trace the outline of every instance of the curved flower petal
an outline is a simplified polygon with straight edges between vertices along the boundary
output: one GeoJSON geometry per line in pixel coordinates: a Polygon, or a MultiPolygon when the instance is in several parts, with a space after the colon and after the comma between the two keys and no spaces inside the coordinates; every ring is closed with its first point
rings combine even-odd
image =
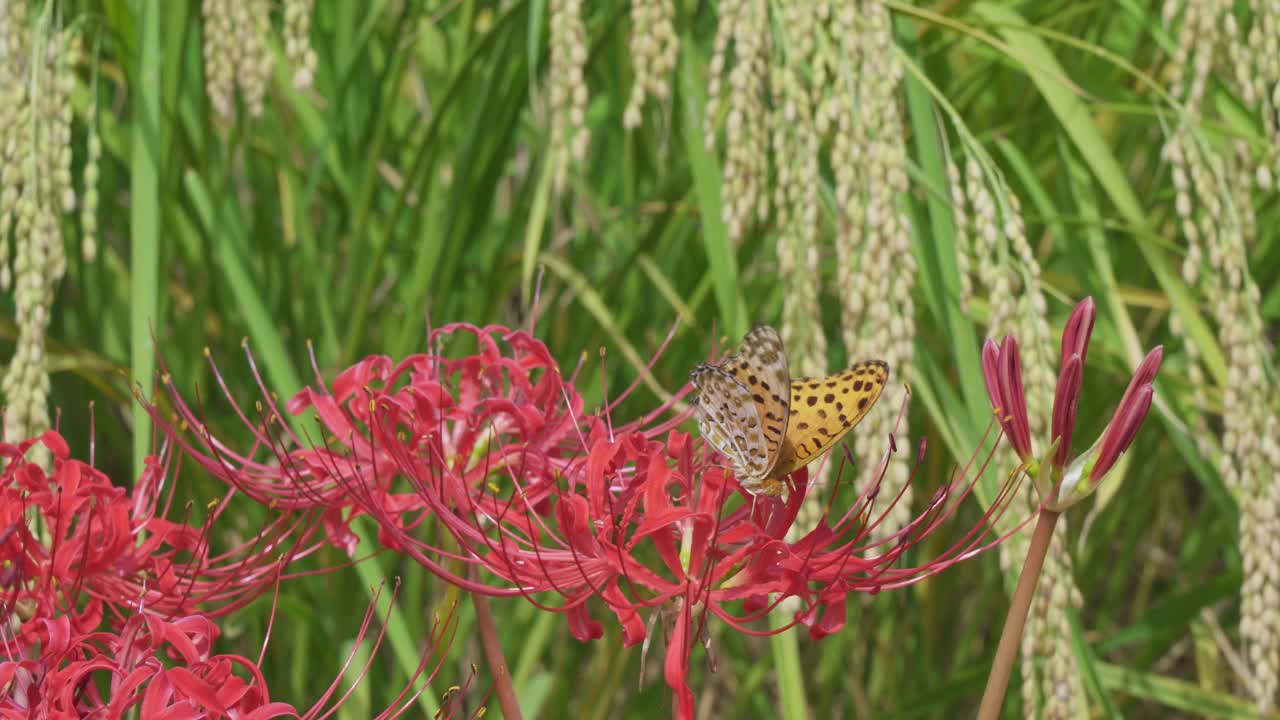
{"type": "Polygon", "coordinates": [[[1022,383],[1021,365],[1016,340],[1008,335],[999,347],[990,338],[983,344],[982,367],[989,398],[998,420],[1010,444],[1022,459],[1031,458],[1030,432],[1022,383]]]}

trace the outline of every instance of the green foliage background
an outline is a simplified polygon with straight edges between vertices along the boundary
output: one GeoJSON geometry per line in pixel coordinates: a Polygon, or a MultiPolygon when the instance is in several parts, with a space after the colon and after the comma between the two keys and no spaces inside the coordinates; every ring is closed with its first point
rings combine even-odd
{"type": "MultiPolygon", "coordinates": [[[[93,403],[98,464],[124,483],[153,441],[131,398],[131,384],[154,377],[153,336],[173,381],[190,398],[200,389],[214,430],[234,438],[245,434],[216,393],[203,351],[207,347],[239,400],[256,393],[239,345],[245,337],[271,389],[288,398],[309,378],[308,340],[326,377],[371,352],[399,357],[422,348],[424,321],[522,324],[539,273],[543,311],[536,331],[566,368],[606,347],[605,376],[611,388],[625,387],[675,324],[674,342],[652,370],[657,385],[675,391],[720,335],[735,339],[754,322],[776,322],[786,297],[776,280],[776,237],[765,223],[734,248],[719,223],[720,161],[702,146],[704,85],[717,16],[715,2],[676,2],[682,49],[669,102],[647,106],[642,128],[624,132],[621,120],[631,82],[627,4],[612,0],[588,5],[591,152],[560,195],[550,191],[546,95],[547,2],[317,2],[311,38],[320,60],[314,93],[294,91],[282,60],[261,117],[218,118],[205,95],[199,2],[62,2],[63,16],[101,46],[96,104],[105,152],[101,170],[102,257],[86,264],[74,253],[54,309],[49,356],[61,426],[75,448],[87,447],[93,403]]],[[[1091,293],[1100,307],[1079,423],[1081,438],[1100,432],[1142,348],[1169,343],[1157,391],[1164,400],[1139,436],[1119,490],[1072,514],[1072,549],[1084,607],[1070,619],[1094,717],[1252,716],[1223,648],[1237,645],[1241,572],[1235,501],[1209,459],[1198,455],[1189,417],[1219,412],[1226,365],[1202,300],[1182,282],[1171,182],[1159,156],[1168,109],[1155,88],[1173,47],[1155,4],[1050,2],[891,4],[903,57],[918,70],[904,81],[907,112],[913,191],[906,201],[918,260],[913,432],[933,440],[916,495],[923,500],[976,443],[990,416],[976,370],[986,305],[980,297],[968,318],[958,311],[943,168],[928,139],[940,133],[922,78],[927,78],[995,158],[1024,207],[1057,332],[1072,301],[1091,293]],[[1195,408],[1179,340],[1168,335],[1166,319],[1175,307],[1202,349],[1211,407],[1195,408]]],[[[817,644],[796,632],[770,641],[714,632],[717,673],[695,651],[692,683],[715,716],[959,717],[974,712],[1007,604],[1005,577],[991,553],[911,589],[851,603],[848,629],[817,644]]],[[[278,698],[305,705],[330,683],[378,577],[404,578],[385,653],[340,716],[363,717],[395,695],[432,619],[455,595],[414,566],[379,556],[357,569],[285,584],[264,668],[278,698]]],[[[530,717],[646,717],[670,711],[661,677],[661,632],[642,677],[639,650],[623,650],[615,626],[598,643],[573,642],[562,619],[513,600],[495,603],[518,690],[530,717]]],[[[1258,199],[1259,240],[1248,258],[1268,323],[1280,314],[1275,196],[1258,199]]],[[[1261,129],[1224,82],[1211,82],[1208,103],[1221,112],[1201,129],[1211,141],[1241,138],[1262,145],[1261,129]]],[[[255,657],[270,609],[266,598],[227,626],[226,649],[255,657]]],[[[480,657],[465,602],[450,666],[459,680],[480,657]]],[[[837,337],[841,297],[827,289],[821,297],[829,337],[837,337]]],[[[831,366],[876,352],[832,345],[831,366]]],[[[582,374],[589,405],[601,398],[600,373],[582,374]]],[[[621,413],[637,412],[658,397],[647,385],[621,413]]],[[[190,474],[196,496],[206,501],[217,485],[190,474]]],[[[79,114],[91,103],[85,83],[73,98],[79,114]]],[[[76,163],[83,157],[83,130],[77,124],[76,163]]],[[[1021,716],[1014,690],[1005,715],[1021,716]]]]}

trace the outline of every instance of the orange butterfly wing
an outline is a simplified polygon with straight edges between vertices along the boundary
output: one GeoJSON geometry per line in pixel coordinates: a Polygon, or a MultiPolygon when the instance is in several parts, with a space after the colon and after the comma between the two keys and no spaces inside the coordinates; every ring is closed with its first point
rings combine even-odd
{"type": "Polygon", "coordinates": [[[780,479],[804,466],[839,441],[866,416],[881,394],[888,380],[889,370],[887,363],[877,360],[858,363],[849,369],[825,378],[801,378],[790,383],[790,417],[779,457],[769,473],[770,479],[780,479]]]}

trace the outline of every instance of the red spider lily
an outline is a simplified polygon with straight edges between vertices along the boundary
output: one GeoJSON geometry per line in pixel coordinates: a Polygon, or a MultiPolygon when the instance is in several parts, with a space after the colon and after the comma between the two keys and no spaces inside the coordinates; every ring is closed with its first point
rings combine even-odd
{"type": "Polygon", "coordinates": [[[1074,309],[1064,329],[1059,377],[1055,392],[1051,429],[1051,456],[1042,464],[1033,456],[1017,344],[1011,336],[998,346],[991,338],[984,343],[982,362],[989,397],[1010,444],[1028,466],[1042,496],[1050,499],[1059,483],[1058,494],[1050,504],[1051,509],[1062,510],[1088,496],[1131,444],[1146,417],[1153,399],[1153,383],[1163,357],[1162,345],[1152,349],[1139,365],[1108,426],[1097,442],[1073,461],[1068,462],[1082,384],[1082,371],[1096,315],[1096,307],[1092,298],[1085,298],[1074,309]]]}
{"type": "Polygon", "coordinates": [[[171,391],[178,426],[153,413],[161,427],[214,474],[250,496],[274,506],[325,507],[332,540],[351,549],[349,523],[356,514],[375,520],[382,545],[406,554],[438,576],[468,591],[499,596],[521,595],[543,608],[565,613],[573,635],[586,641],[604,632],[588,615],[587,600],[599,596],[618,620],[628,646],[645,640],[645,610],[674,618],[665,668],[680,717],[692,716],[693,700],[686,680],[690,650],[708,613],[746,634],[771,634],[788,628],[759,629],[751,626],[787,597],[799,599],[795,619],[818,638],[843,627],[846,595],[907,586],[994,545],[990,524],[1006,510],[1013,484],[1006,485],[981,521],[948,550],[918,566],[901,565],[907,552],[949,519],[985,468],[986,460],[969,462],[962,479],[941,489],[922,515],[887,539],[869,540],[890,509],[870,510],[879,485],[865,489],[851,509],[828,516],[800,539],[787,540],[805,494],[807,472],[795,473],[787,500],[748,497],[699,441],[676,429],[692,412],[673,410],[688,388],[656,410],[630,424],[614,427],[610,413],[635,385],[595,415],[583,415],[581,395],[560,372],[544,345],[525,332],[456,324],[430,334],[431,347],[471,337],[477,351],[454,360],[438,352],[412,356],[400,362],[373,356],[347,370],[328,389],[317,370],[317,387],[301,391],[287,406],[294,415],[313,408],[331,442],[322,447],[288,451],[285,446],[300,441],[263,388],[263,420],[249,423],[255,439],[251,452],[237,453],[205,432],[181,433],[181,426],[203,428],[198,414],[171,391]],[[271,450],[268,459],[253,458],[262,447],[271,450]],[[467,565],[487,572],[479,580],[467,565]]]}
{"type": "Polygon", "coordinates": [[[71,633],[95,631],[107,613],[120,620],[143,608],[160,616],[185,616],[199,608],[214,617],[232,611],[271,588],[286,561],[306,554],[319,545],[305,543],[317,532],[315,523],[283,516],[266,524],[249,541],[222,553],[210,547],[211,528],[228,509],[233,493],[210,505],[205,522],[193,526],[166,519],[172,504],[176,475],[173,455],[167,452],[148,458],[145,472],[130,491],[112,484],[102,472],[72,457],[63,438],[53,431],[18,445],[0,444],[4,469],[0,476],[0,610],[21,622],[0,625],[0,646],[17,655],[36,644],[49,642],[48,621],[56,618],[68,623],[71,633]],[[39,442],[52,454],[52,470],[48,473],[26,455],[39,442]]]}
{"type": "MultiPolygon", "coordinates": [[[[340,675],[312,710],[300,715],[291,705],[270,701],[258,664],[240,656],[211,654],[219,631],[212,618],[232,611],[278,584],[286,561],[307,553],[297,543],[315,531],[315,524],[272,522],[251,543],[214,555],[208,541],[214,521],[220,523],[232,494],[212,504],[205,524],[193,527],[161,518],[173,503],[173,456],[167,452],[148,459],[147,470],[130,492],[112,485],[103,473],[73,458],[62,436],[53,431],[17,445],[0,444],[5,467],[0,482],[0,645],[0,718],[53,717],[319,717],[338,691],[340,675]],[[37,443],[48,449],[53,467],[48,473],[28,456],[37,443]],[[196,614],[197,604],[211,608],[211,614],[196,614]],[[170,485],[166,499],[160,496],[164,485],[170,485]]],[[[453,629],[452,616],[433,630],[417,673],[381,718],[404,714],[422,690],[409,692],[420,676],[430,683],[448,654],[436,652],[453,629]],[[438,664],[426,674],[431,656],[438,664]]],[[[369,633],[376,596],[353,643],[353,651],[369,633]]],[[[459,707],[460,691],[446,699],[450,717],[459,707]]],[[[385,617],[372,644],[381,644],[385,617]]]]}
{"type": "Polygon", "coordinates": [[[623,625],[624,639],[634,643],[644,636],[638,612],[654,608],[674,617],[664,669],[667,682],[675,692],[679,717],[693,717],[694,698],[686,682],[690,652],[708,613],[744,634],[763,635],[780,632],[799,622],[816,639],[843,629],[847,596],[851,593],[872,593],[913,584],[995,544],[988,522],[1002,514],[1013,487],[1007,486],[982,521],[947,550],[919,566],[902,565],[908,550],[942,526],[973,487],[963,482],[945,486],[934,496],[927,510],[901,530],[878,542],[870,539],[900,495],[881,510],[871,510],[878,483],[863,492],[851,508],[837,518],[829,509],[816,528],[796,539],[788,539],[807,490],[807,470],[792,476],[793,490],[785,500],[749,496],[721,467],[711,464],[712,455],[703,444],[675,431],[662,442],[646,439],[638,432],[626,437],[598,439],[589,452],[586,502],[579,501],[570,521],[561,518],[562,535],[575,549],[575,567],[593,582],[623,625]],[[788,598],[799,600],[793,622],[782,627],[758,628],[751,626],[788,598]],[[604,503],[592,507],[592,488],[604,503]]]}
{"type": "Polygon", "coordinates": [[[41,717],[83,717],[96,712],[112,718],[124,717],[126,712],[141,712],[143,717],[203,717],[229,715],[249,718],[298,717],[291,705],[269,702],[265,683],[256,665],[241,656],[211,655],[210,648],[219,631],[208,618],[196,615],[166,621],[149,612],[130,617],[119,632],[76,633],[65,618],[45,619],[47,641],[37,657],[0,662],[0,688],[7,689],[0,701],[0,716],[18,718],[37,711],[41,717]]]}
{"type": "MultiPolygon", "coordinates": [[[[313,409],[329,444],[316,448],[292,430],[253,366],[264,400],[260,405],[261,420],[256,422],[235,402],[214,365],[215,378],[240,418],[254,435],[251,449],[239,453],[206,431],[201,416],[169,385],[177,422],[171,422],[153,405],[145,405],[160,428],[205,470],[262,504],[277,508],[322,511],[330,541],[352,554],[358,541],[349,524],[360,511],[378,517],[404,516],[402,531],[415,528],[427,518],[421,489],[393,482],[401,471],[397,453],[421,454],[426,462],[445,467],[468,487],[479,486],[492,470],[504,468],[521,475],[524,503],[544,505],[558,478],[581,457],[576,421],[583,404],[575,389],[561,378],[545,347],[527,334],[494,327],[451,326],[431,335],[435,342],[460,329],[469,332],[480,345],[477,353],[453,362],[435,355],[413,355],[396,364],[384,356],[371,356],[339,374],[329,389],[316,369],[317,389],[305,388],[287,404],[294,416],[313,409]],[[441,383],[451,377],[461,390],[455,394],[441,383]],[[395,417],[408,424],[395,428],[395,417]],[[254,459],[265,448],[268,458],[254,459]]],[[[459,586],[499,595],[519,594],[519,589],[485,587],[419,553],[418,560],[459,586]]],[[[501,511],[501,506],[490,499],[476,511],[501,511]]],[[[417,544],[394,548],[414,554],[417,544]]]]}
{"type": "MultiPolygon", "coordinates": [[[[129,617],[118,630],[87,632],[77,629],[67,616],[42,619],[44,643],[23,655],[0,660],[0,718],[127,717],[160,718],[188,718],[229,717],[256,720],[279,717],[314,718],[330,715],[350,694],[368,670],[367,662],[345,695],[336,696],[347,668],[333,681],[313,708],[301,713],[290,704],[272,700],[258,662],[236,655],[214,655],[211,649],[221,631],[207,615],[191,615],[168,619],[146,610],[129,617]]],[[[439,652],[441,644],[452,640],[452,616],[433,628],[411,686],[424,676],[423,688],[435,677],[448,654],[439,652]],[[435,666],[427,674],[428,657],[439,656],[435,666]]],[[[378,718],[393,718],[404,714],[422,690],[410,694],[407,688],[378,718]]],[[[349,667],[372,622],[375,601],[369,605],[346,662],[349,667]]],[[[451,694],[438,717],[453,717],[465,688],[451,694]]],[[[382,631],[373,639],[373,650],[382,642],[382,631]]]]}

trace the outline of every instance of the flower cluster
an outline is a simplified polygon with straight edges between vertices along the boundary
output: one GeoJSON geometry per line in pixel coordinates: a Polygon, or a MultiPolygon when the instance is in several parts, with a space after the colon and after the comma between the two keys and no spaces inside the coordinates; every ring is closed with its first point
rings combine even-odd
{"type": "Polygon", "coordinates": [[[146,613],[131,616],[118,631],[83,632],[66,616],[42,619],[44,642],[38,657],[0,661],[0,688],[8,689],[0,698],[0,715],[11,717],[67,717],[85,717],[101,713],[103,717],[124,717],[127,711],[140,712],[142,717],[208,717],[228,715],[235,717],[262,718],[298,715],[291,705],[270,702],[266,685],[256,665],[244,657],[212,654],[211,646],[220,633],[215,623],[203,615],[190,615],[167,621],[156,614],[146,613]]]}
{"type": "Polygon", "coordinates": [[[167,452],[148,458],[145,471],[130,492],[113,484],[104,473],[70,456],[70,450],[60,435],[51,431],[20,444],[0,444],[0,457],[6,465],[0,481],[0,582],[5,608],[24,620],[7,640],[23,649],[47,640],[46,620],[65,617],[78,631],[93,631],[105,613],[122,618],[138,608],[171,618],[200,610],[215,617],[236,610],[271,588],[284,564],[318,548],[316,524],[301,516],[280,515],[238,546],[213,550],[209,531],[230,506],[233,492],[210,504],[205,521],[194,524],[167,520],[173,501],[175,456],[167,452]],[[37,444],[53,455],[52,471],[48,473],[28,456],[37,444]]]}
{"type": "Polygon", "coordinates": [[[1055,392],[1051,428],[1051,445],[1045,458],[1039,461],[1033,453],[1018,347],[1013,337],[1006,337],[1000,346],[989,338],[983,347],[982,366],[990,400],[1011,445],[1027,465],[1039,491],[1051,509],[1063,510],[1090,495],[1131,444],[1149,411],[1154,396],[1153,383],[1163,357],[1163,348],[1159,345],[1148,353],[1138,367],[1103,435],[1087,451],[1068,463],[1082,384],[1083,368],[1096,315],[1096,307],[1092,298],[1086,298],[1075,307],[1064,329],[1061,353],[1060,372],[1055,392]]]}
{"type": "Polygon", "coordinates": [[[745,633],[768,634],[802,623],[817,638],[843,628],[847,595],[907,586],[996,544],[991,525],[1005,509],[1014,487],[1007,485],[978,524],[946,551],[918,566],[907,566],[908,552],[952,516],[985,468],[985,459],[971,461],[957,481],[940,489],[923,513],[897,532],[873,534],[890,509],[871,510],[880,484],[865,488],[850,510],[826,513],[815,529],[793,540],[786,539],[804,498],[808,477],[803,469],[790,478],[794,490],[785,500],[748,496],[703,442],[677,429],[692,413],[676,409],[688,388],[654,411],[626,425],[614,425],[610,412],[633,388],[610,400],[598,414],[584,414],[582,398],[539,341],[523,331],[455,324],[431,333],[432,352],[396,361],[371,356],[339,375],[330,387],[320,378],[286,405],[292,415],[313,411],[328,440],[320,447],[305,447],[266,391],[260,421],[247,422],[256,438],[252,451],[239,455],[205,432],[180,432],[180,427],[202,428],[199,415],[170,387],[177,424],[152,411],[161,427],[212,473],[257,501],[276,507],[323,509],[331,541],[352,552],[351,520],[359,514],[376,521],[382,546],[409,556],[434,574],[472,593],[524,597],[542,608],[563,613],[575,638],[596,639],[604,632],[587,605],[597,598],[617,621],[628,646],[646,640],[645,614],[656,614],[671,624],[664,674],[676,697],[677,715],[691,717],[694,700],[686,680],[690,653],[708,614],[745,633]],[[788,627],[763,629],[753,625],[788,597],[798,604],[788,627]],[[476,350],[455,359],[438,349],[465,345],[476,350]],[[265,447],[270,457],[254,458],[265,447]]]}
{"type": "MultiPolygon", "coordinates": [[[[211,649],[222,631],[211,617],[197,613],[169,618],[153,612],[138,612],[127,617],[116,627],[87,632],[68,615],[41,618],[42,640],[39,646],[19,655],[6,654],[0,662],[0,717],[156,717],[240,717],[261,720],[278,717],[313,718],[329,715],[345,698],[337,694],[344,676],[338,675],[311,709],[301,712],[290,704],[272,700],[258,663],[240,655],[216,654],[211,649]]],[[[448,656],[437,650],[452,639],[451,618],[433,628],[411,686],[421,679],[425,685],[435,678],[448,656]],[[435,665],[428,668],[428,658],[436,655],[435,665]]],[[[475,674],[463,686],[448,694],[437,718],[455,717],[461,710],[460,702],[475,674]]],[[[378,718],[393,718],[405,713],[414,698],[406,688],[378,718]]],[[[370,627],[374,607],[370,604],[347,661],[349,665],[370,627]]],[[[381,634],[373,640],[374,649],[382,640],[381,634]]]]}
{"type": "MultiPolygon", "coordinates": [[[[319,547],[320,525],[305,513],[281,513],[250,538],[234,547],[214,549],[211,539],[235,496],[234,490],[207,506],[205,519],[197,523],[171,521],[178,456],[167,451],[148,458],[143,476],[129,489],[113,485],[104,473],[73,457],[61,435],[52,430],[19,444],[0,443],[0,662],[0,717],[122,716],[139,711],[142,717],[300,717],[292,706],[271,700],[257,663],[240,656],[212,653],[213,644],[220,632],[216,621],[277,586],[288,564],[319,547]],[[49,472],[36,458],[52,457],[49,472]]],[[[433,678],[446,656],[434,652],[446,635],[434,631],[418,674],[433,678]],[[437,655],[438,665],[427,674],[427,659],[437,655]]],[[[306,716],[320,715],[339,687],[337,678],[326,694],[306,716]]],[[[358,646],[368,633],[373,604],[352,646],[358,646]]]]}

